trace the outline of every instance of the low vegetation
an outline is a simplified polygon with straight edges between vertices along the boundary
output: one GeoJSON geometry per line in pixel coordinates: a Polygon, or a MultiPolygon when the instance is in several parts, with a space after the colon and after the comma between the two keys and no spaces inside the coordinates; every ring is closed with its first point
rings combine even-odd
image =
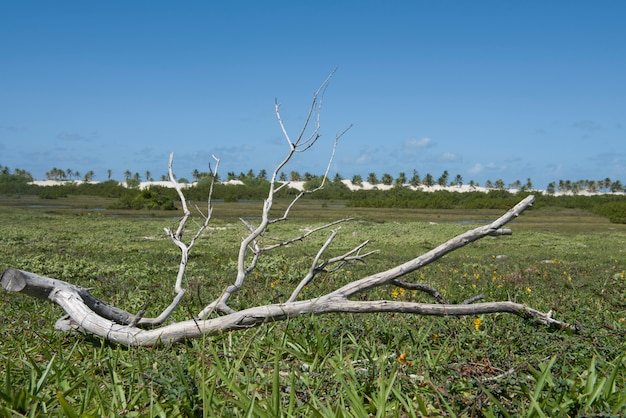
{"type": "MultiPolygon", "coordinates": [[[[327,183],[323,189],[304,198],[331,204],[340,204],[355,208],[459,209],[508,209],[532,192],[526,191],[515,193],[502,189],[495,189],[488,192],[457,192],[444,190],[433,192],[416,191],[403,187],[395,187],[389,190],[364,190],[352,191],[338,179],[327,183]]],[[[12,196],[34,195],[47,200],[63,198],[70,196],[93,196],[118,199],[113,202],[109,202],[107,207],[111,209],[151,209],[174,210],[177,197],[174,189],[158,186],[151,186],[149,190],[141,190],[137,187],[126,187],[113,180],[97,183],[76,183],[69,181],[64,184],[53,186],[38,186],[30,183],[32,177],[24,175],[0,174],[0,194],[12,196]]],[[[626,223],[626,196],[622,193],[610,193],[595,195],[555,195],[534,193],[537,197],[535,207],[555,207],[584,209],[605,217],[614,223],[626,223]]],[[[268,179],[251,176],[242,176],[243,185],[216,184],[213,193],[214,199],[229,202],[260,200],[266,198],[269,188],[268,179]]],[[[211,182],[210,177],[201,177],[195,185],[185,190],[186,196],[190,199],[200,201],[206,199],[211,182]]],[[[312,176],[304,185],[305,189],[313,189],[321,183],[320,176],[312,176]]],[[[279,192],[278,197],[286,198],[296,196],[297,190],[286,188],[279,192]]]]}
{"type": "MultiPolygon", "coordinates": [[[[511,300],[555,312],[562,320],[582,326],[582,333],[576,335],[529,326],[519,319],[505,314],[455,318],[419,317],[400,314],[345,314],[302,318],[161,348],[122,348],[85,335],[54,332],[53,325],[62,312],[57,306],[34,299],[0,292],[0,416],[424,416],[557,416],[618,415],[626,413],[626,257],[624,243],[626,228],[592,212],[596,204],[582,208],[540,203],[511,225],[513,237],[488,238],[464,248],[419,271],[412,279],[438,287],[449,301],[461,301],[481,293],[488,300],[511,300]]],[[[91,197],[71,194],[48,201],[25,195],[0,198],[0,270],[13,267],[89,287],[96,296],[134,313],[150,302],[149,311],[158,312],[171,301],[171,282],[176,273],[180,256],[162,230],[177,223],[175,211],[107,209],[123,196],[91,197]]],[[[418,209],[333,205],[332,201],[307,200],[291,214],[295,220],[286,228],[307,229],[339,217],[352,216],[356,220],[342,227],[342,252],[368,237],[381,252],[341,273],[327,274],[311,285],[328,291],[358,276],[388,268],[499,214],[489,209],[418,209]]],[[[189,319],[232,280],[239,238],[247,232],[235,217],[258,213],[260,201],[215,202],[214,220],[206,238],[199,241],[188,264],[188,310],[178,309],[171,320],[189,319]]],[[[270,253],[249,287],[232,297],[236,300],[266,303],[287,298],[322,242],[320,237],[270,253]]],[[[419,293],[393,288],[378,296],[402,300],[429,300],[419,293]]]]}

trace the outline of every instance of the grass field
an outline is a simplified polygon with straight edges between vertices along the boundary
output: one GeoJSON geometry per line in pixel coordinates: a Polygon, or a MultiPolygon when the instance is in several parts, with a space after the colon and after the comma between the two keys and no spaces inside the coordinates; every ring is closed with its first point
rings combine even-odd
{"type": "MultiPolygon", "coordinates": [[[[431,284],[454,303],[482,293],[487,301],[510,300],[555,313],[557,318],[583,327],[580,335],[547,330],[506,314],[454,318],[422,317],[394,314],[336,314],[302,318],[160,348],[119,347],[88,335],[55,333],[52,326],[64,312],[50,303],[0,290],[0,416],[549,416],[620,416],[626,412],[626,227],[580,210],[543,208],[529,211],[509,225],[514,235],[478,241],[409,276],[409,280],[431,284]]],[[[18,268],[92,288],[92,294],[133,313],[150,301],[148,316],[157,315],[170,301],[179,258],[178,249],[164,236],[163,227],[176,226],[179,212],[108,211],[108,200],[83,197],[49,200],[0,197],[0,270],[18,268]]],[[[363,263],[320,277],[304,291],[307,298],[414,257],[460,233],[499,216],[499,211],[429,211],[344,208],[340,202],[305,201],[293,214],[293,222],[269,228],[271,236],[284,236],[338,218],[351,217],[355,220],[344,225],[329,254],[340,254],[365,239],[371,239],[370,248],[381,250],[363,263]]],[[[259,216],[260,202],[221,203],[216,203],[214,223],[194,249],[188,268],[186,303],[175,312],[173,320],[190,319],[233,280],[237,247],[246,229],[236,218],[259,216]]],[[[257,272],[230,304],[236,308],[283,301],[300,279],[328,233],[322,233],[294,246],[264,255],[257,272]]],[[[424,295],[389,287],[379,288],[367,297],[432,302],[424,295]]]]}

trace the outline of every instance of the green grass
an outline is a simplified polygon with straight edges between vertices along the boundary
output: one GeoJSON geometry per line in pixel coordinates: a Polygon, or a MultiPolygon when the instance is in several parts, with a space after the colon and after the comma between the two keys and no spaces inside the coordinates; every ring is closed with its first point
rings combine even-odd
{"type": "MultiPolygon", "coordinates": [[[[611,224],[605,219],[580,210],[546,208],[527,212],[510,225],[514,236],[484,239],[447,256],[407,278],[436,286],[452,302],[483,293],[486,301],[513,300],[545,311],[553,310],[557,318],[582,325],[584,331],[578,335],[537,328],[512,315],[484,315],[477,330],[474,317],[446,318],[383,314],[342,314],[297,318],[285,322],[159,348],[126,348],[80,334],[60,334],[53,330],[54,321],[64,313],[54,304],[0,291],[0,416],[365,416],[549,416],[618,415],[626,413],[626,225],[611,224]]],[[[72,198],[49,201],[25,198],[0,200],[0,270],[15,267],[89,287],[96,296],[134,313],[151,301],[148,315],[155,315],[170,302],[179,256],[177,249],[163,234],[163,227],[176,225],[178,212],[95,211],[107,201],[72,198]]],[[[473,220],[493,220],[502,213],[495,211],[437,211],[356,209],[307,200],[293,214],[294,222],[272,226],[267,236],[278,237],[340,217],[355,217],[354,221],[344,225],[329,254],[340,254],[366,238],[380,251],[362,264],[352,265],[338,273],[320,276],[304,292],[309,298],[361,276],[392,267],[474,226],[473,220]]],[[[193,250],[188,269],[186,303],[175,312],[173,321],[191,318],[233,279],[236,251],[245,229],[235,215],[258,216],[259,202],[219,203],[215,207],[215,223],[193,250]]],[[[285,300],[327,235],[323,233],[310,240],[264,256],[257,275],[232,299],[235,308],[285,300]]],[[[389,287],[376,289],[368,298],[393,298],[431,302],[426,296],[389,287]]]]}

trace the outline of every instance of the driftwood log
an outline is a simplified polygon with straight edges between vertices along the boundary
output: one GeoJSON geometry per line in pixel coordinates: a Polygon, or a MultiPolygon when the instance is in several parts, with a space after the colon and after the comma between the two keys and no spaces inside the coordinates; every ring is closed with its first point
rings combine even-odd
{"type": "MultiPolygon", "coordinates": [[[[61,330],[78,329],[120,344],[138,346],[150,346],[258,326],[266,322],[281,321],[303,315],[316,315],[332,313],[357,313],[396,312],[409,314],[443,316],[477,315],[501,312],[513,314],[531,322],[559,329],[578,331],[577,327],[553,318],[551,312],[544,313],[522,304],[507,301],[474,303],[482,297],[476,297],[459,304],[448,304],[435,289],[423,284],[405,282],[403,277],[472,242],[487,236],[510,235],[512,230],[502,228],[534,203],[534,196],[528,196],[492,223],[471,230],[452,238],[428,252],[393,268],[358,279],[330,292],[311,299],[297,300],[303,288],[323,272],[338,270],[348,263],[362,260],[375,251],[364,252],[367,240],[341,255],[324,259],[325,252],[339,233],[338,225],[350,219],[338,220],[277,243],[273,241],[264,246],[264,235],[271,224],[288,220],[289,212],[303,195],[314,192],[324,187],[339,139],[347,130],[336,136],[330,159],[320,186],[313,190],[302,191],[294,198],[281,216],[271,218],[270,214],[276,193],[288,184],[277,181],[280,170],[298,153],[303,152],[315,145],[319,138],[319,116],[323,95],[331,75],[314,94],[312,104],[297,138],[292,141],[281,119],[278,102],[275,107],[276,116],[289,148],[285,157],[272,174],[269,191],[261,212],[261,221],[256,225],[240,219],[250,233],[241,240],[232,284],[226,287],[218,297],[198,313],[194,319],[163,325],[184,298],[186,291],[183,286],[190,252],[209,224],[212,212],[212,182],[208,197],[206,212],[199,211],[203,219],[190,241],[184,242],[185,226],[191,215],[181,186],[176,180],[173,170],[173,153],[169,160],[169,175],[182,203],[183,217],[176,229],[165,228],[165,233],[180,250],[181,256],[172,302],[160,315],[154,318],[145,317],[147,306],[138,313],[133,314],[112,306],[90,294],[87,289],[62,281],[15,269],[8,269],[2,273],[1,284],[4,289],[51,301],[61,307],[68,314],[56,322],[55,328],[61,330]],[[244,286],[247,278],[255,269],[263,254],[330,229],[328,238],[316,254],[307,273],[295,287],[290,297],[284,302],[235,310],[228,305],[230,297],[244,286]],[[381,286],[398,286],[406,289],[422,291],[432,296],[437,303],[432,304],[389,300],[355,300],[350,298],[381,286]]],[[[212,178],[214,183],[220,159],[214,157],[217,163],[212,178]]]]}
{"type": "MultiPolygon", "coordinates": [[[[353,301],[350,297],[376,287],[385,285],[404,286],[399,278],[429,264],[450,252],[485,236],[510,234],[510,230],[502,230],[502,226],[517,216],[533,203],[533,196],[529,196],[499,219],[488,225],[471,230],[448,241],[425,254],[389,270],[359,279],[318,298],[253,307],[209,319],[198,318],[150,329],[158,321],[137,316],[111,306],[91,295],[88,290],[65,282],[14,269],[8,269],[2,275],[1,284],[8,291],[21,293],[53,302],[65,310],[68,316],[62,318],[57,324],[58,329],[78,328],[117,343],[128,345],[149,346],[257,326],[267,322],[284,320],[305,314],[314,315],[337,312],[367,313],[380,312],[399,312],[409,314],[447,316],[474,315],[500,312],[514,314],[538,324],[560,329],[578,330],[576,326],[554,319],[550,312],[544,313],[521,304],[508,301],[465,304],[431,304],[385,300],[365,301],[353,301]]],[[[430,293],[430,287],[421,285],[421,289],[430,293]]],[[[409,283],[406,287],[410,289],[415,288],[409,283]]]]}

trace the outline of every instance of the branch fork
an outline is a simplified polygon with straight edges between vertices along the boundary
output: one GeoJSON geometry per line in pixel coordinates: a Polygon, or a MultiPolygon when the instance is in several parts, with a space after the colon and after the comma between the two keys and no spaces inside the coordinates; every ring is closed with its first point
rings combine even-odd
{"type": "Polygon", "coordinates": [[[378,251],[365,251],[369,241],[364,241],[341,255],[324,257],[340,232],[340,226],[351,219],[340,219],[276,242],[264,245],[264,235],[270,225],[288,220],[289,213],[302,196],[319,190],[325,186],[339,140],[351,127],[336,135],[327,167],[319,187],[298,193],[280,216],[272,218],[270,214],[276,193],[288,184],[277,182],[279,171],[298,153],[305,152],[317,143],[320,137],[320,115],[323,96],[334,70],[315,93],[303,126],[295,140],[290,137],[281,116],[279,103],[275,104],[276,117],[288,145],[288,152],[272,173],[268,194],[263,203],[260,222],[256,225],[241,219],[248,232],[240,243],[234,280],[211,302],[191,320],[163,325],[184,298],[186,290],[183,286],[189,254],[211,221],[213,188],[217,177],[220,160],[214,156],[215,162],[205,213],[197,208],[202,219],[190,240],[185,240],[186,226],[192,215],[182,189],[173,172],[173,153],[169,158],[169,178],[181,201],[183,214],[176,228],[165,228],[165,233],[180,251],[180,263],[174,283],[174,296],[170,304],[155,318],[144,317],[148,309],[148,303],[136,315],[114,307],[95,297],[87,289],[62,281],[15,269],[8,269],[2,273],[1,284],[7,291],[18,292],[56,303],[68,314],[57,322],[56,328],[63,330],[79,329],[120,344],[147,346],[172,342],[239,329],[258,326],[266,322],[279,321],[299,316],[343,312],[363,313],[384,312],[398,312],[410,314],[444,316],[474,315],[500,312],[513,314],[532,322],[554,328],[579,332],[579,327],[555,319],[551,312],[545,313],[511,301],[481,302],[482,294],[458,304],[450,304],[436,289],[423,284],[406,282],[403,277],[472,242],[487,236],[512,235],[511,230],[502,228],[534,203],[534,196],[528,196],[492,223],[476,228],[454,237],[426,253],[393,268],[358,279],[339,288],[310,299],[299,299],[304,288],[310,285],[320,273],[338,271],[348,263],[361,262],[378,251]],[[327,238],[314,257],[307,272],[284,302],[236,310],[229,306],[230,297],[244,286],[249,275],[254,272],[265,253],[305,240],[312,235],[330,230],[327,238]],[[436,303],[431,304],[390,300],[354,300],[350,298],[381,286],[395,286],[423,292],[431,296],[436,303]]]}

